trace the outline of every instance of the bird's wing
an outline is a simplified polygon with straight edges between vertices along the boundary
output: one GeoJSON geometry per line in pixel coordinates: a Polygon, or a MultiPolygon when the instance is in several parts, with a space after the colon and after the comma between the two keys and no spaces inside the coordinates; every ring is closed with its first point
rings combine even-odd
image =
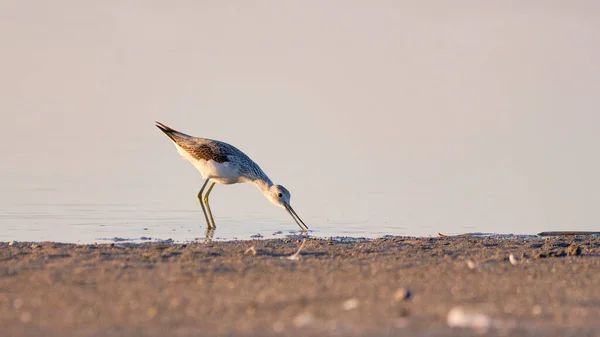
{"type": "Polygon", "coordinates": [[[228,161],[228,156],[236,153],[231,145],[221,142],[213,140],[195,137],[186,134],[173,129],[160,122],[156,121],[156,126],[168,136],[178,147],[178,151],[185,157],[188,155],[197,160],[212,160],[216,162],[221,163],[228,161]]]}
{"type": "Polygon", "coordinates": [[[209,142],[202,142],[192,141],[193,139],[188,140],[178,141],[177,144],[194,158],[198,160],[212,160],[216,162],[221,163],[228,161],[228,156],[230,153],[224,148],[213,143],[209,142]]]}

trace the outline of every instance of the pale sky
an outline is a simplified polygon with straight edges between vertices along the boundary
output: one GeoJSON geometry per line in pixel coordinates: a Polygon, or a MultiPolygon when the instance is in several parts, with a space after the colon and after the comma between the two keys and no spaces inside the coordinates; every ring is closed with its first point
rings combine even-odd
{"type": "MultiPolygon", "coordinates": [[[[0,136],[0,176],[8,185],[0,195],[4,207],[23,202],[97,202],[170,199],[192,209],[201,180],[191,165],[178,159],[175,150],[153,125],[154,119],[193,135],[226,141],[249,153],[275,181],[289,187],[296,210],[312,222],[382,222],[407,228],[408,233],[466,230],[527,233],[553,229],[597,229],[600,221],[600,160],[598,154],[600,139],[600,1],[24,1],[0,0],[0,112],[4,128],[0,136]]],[[[214,208],[241,218],[250,211],[286,219],[252,187],[224,188],[214,196],[214,208]]]]}

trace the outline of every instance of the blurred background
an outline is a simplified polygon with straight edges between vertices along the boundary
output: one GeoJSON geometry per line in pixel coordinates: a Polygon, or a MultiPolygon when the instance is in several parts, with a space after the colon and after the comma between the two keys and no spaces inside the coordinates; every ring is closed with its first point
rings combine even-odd
{"type": "MultiPolygon", "coordinates": [[[[292,203],[317,236],[433,235],[472,232],[531,234],[546,230],[597,230],[600,217],[600,159],[598,155],[600,115],[600,4],[596,1],[313,1],[291,2],[269,1],[29,1],[1,0],[0,5],[0,111],[3,127],[0,137],[0,240],[42,240],[87,242],[106,237],[140,237],[190,239],[203,235],[204,221],[196,195],[203,181],[192,165],[180,159],[172,144],[152,123],[157,120],[189,134],[226,141],[243,150],[261,166],[274,182],[286,186],[292,193],[292,203]]],[[[251,185],[216,186],[210,200],[218,226],[216,237],[228,239],[295,231],[298,227],[284,210],[274,207],[251,185]]]]}

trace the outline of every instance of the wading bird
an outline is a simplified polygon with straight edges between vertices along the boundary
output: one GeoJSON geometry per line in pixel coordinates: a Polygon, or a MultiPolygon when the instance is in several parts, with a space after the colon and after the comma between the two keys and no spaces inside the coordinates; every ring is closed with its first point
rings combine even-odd
{"type": "Polygon", "coordinates": [[[155,125],[172,140],[181,156],[191,162],[202,175],[204,182],[198,194],[198,198],[204,214],[208,229],[217,228],[209,205],[209,195],[216,183],[224,184],[247,183],[252,183],[261,191],[266,198],[274,204],[287,210],[303,232],[309,229],[296,213],[290,204],[291,194],[284,186],[274,184],[258,165],[244,153],[235,147],[225,142],[203,138],[195,137],[177,131],[157,121],[155,125]],[[209,181],[211,183],[204,195],[202,195],[209,181]]]}

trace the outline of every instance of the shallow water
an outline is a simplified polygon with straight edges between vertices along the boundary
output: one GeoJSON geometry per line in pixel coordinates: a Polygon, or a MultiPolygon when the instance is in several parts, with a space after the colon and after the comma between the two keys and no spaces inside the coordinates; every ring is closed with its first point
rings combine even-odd
{"type": "MultiPolygon", "coordinates": [[[[177,209],[160,204],[146,205],[108,204],[16,204],[1,210],[0,220],[3,225],[0,234],[0,241],[51,241],[80,243],[161,240],[170,240],[181,242],[209,239],[217,240],[278,238],[300,234],[299,229],[291,218],[281,217],[277,219],[261,217],[257,214],[241,214],[239,219],[228,217],[215,217],[219,224],[215,231],[207,232],[200,207],[181,208],[177,209]]],[[[404,228],[392,226],[383,226],[365,227],[369,222],[353,223],[332,223],[315,224],[313,218],[306,218],[311,220],[308,236],[325,238],[339,236],[372,238],[388,235],[404,235],[408,233],[404,228]]],[[[269,206],[265,199],[265,208],[269,206]]]]}
{"type": "MultiPolygon", "coordinates": [[[[600,223],[600,157],[596,155],[600,142],[598,104],[600,83],[598,2],[544,4],[543,10],[526,3],[487,2],[436,4],[391,2],[372,7],[349,6],[344,2],[292,2],[276,6],[269,3],[233,6],[196,2],[169,8],[155,3],[111,2],[84,3],[68,0],[60,5],[50,3],[31,6],[25,2],[0,2],[0,43],[3,60],[0,64],[0,115],[3,126],[0,135],[0,240],[88,242],[114,238],[191,240],[204,237],[204,220],[196,196],[203,181],[191,165],[181,160],[168,140],[153,124],[154,119],[193,135],[228,141],[255,159],[275,183],[284,185],[292,192],[292,204],[316,236],[377,237],[387,235],[421,236],[475,232],[527,234],[557,230],[597,231],[600,223]]],[[[216,239],[248,239],[254,236],[278,237],[297,232],[297,226],[284,210],[274,207],[251,185],[217,186],[210,197],[217,225],[216,239]]]]}

